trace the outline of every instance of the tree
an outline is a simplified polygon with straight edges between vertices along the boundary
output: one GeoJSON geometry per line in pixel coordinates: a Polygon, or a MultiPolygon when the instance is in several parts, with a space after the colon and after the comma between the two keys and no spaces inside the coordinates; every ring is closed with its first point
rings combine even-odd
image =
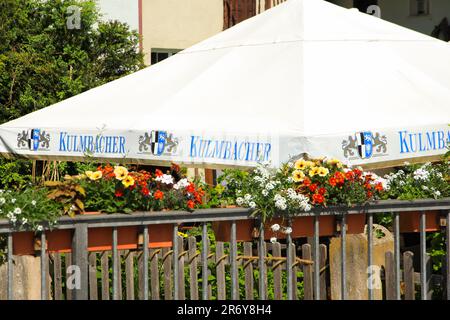
{"type": "MultiPolygon", "coordinates": [[[[0,0],[0,123],[5,122],[50,105],[92,88],[136,71],[143,67],[143,55],[138,51],[139,37],[136,31],[131,31],[128,25],[115,21],[101,22],[95,1],[73,0],[0,0]]],[[[0,188],[20,188],[31,181],[31,162],[27,160],[11,160],[0,159],[0,188]]]]}
{"type": "Polygon", "coordinates": [[[128,25],[117,21],[102,22],[95,1],[69,0],[54,0],[50,1],[32,0],[1,0],[0,5],[0,124],[60,101],[87,90],[136,71],[143,67],[143,55],[138,51],[139,37],[137,31],[131,31],[128,25]]]}

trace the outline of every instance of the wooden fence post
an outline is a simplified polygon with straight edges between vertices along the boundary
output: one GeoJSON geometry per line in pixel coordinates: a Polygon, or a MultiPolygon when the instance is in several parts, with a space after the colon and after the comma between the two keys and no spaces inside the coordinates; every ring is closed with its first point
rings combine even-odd
{"type": "MultiPolygon", "coordinates": [[[[305,264],[303,266],[304,292],[304,300],[313,300],[313,265],[305,264]]],[[[302,258],[306,260],[311,260],[311,245],[309,244],[303,244],[302,247],[302,258]]]]}
{"type": "Polygon", "coordinates": [[[414,276],[414,272],[413,259],[414,255],[412,252],[408,251],[403,253],[403,259],[404,271],[405,295],[405,300],[415,300],[415,291],[414,276]]]}
{"type": "Polygon", "coordinates": [[[225,270],[226,256],[224,256],[224,243],[222,242],[216,242],[216,271],[217,293],[217,299],[220,300],[225,300],[226,298],[226,291],[225,274],[225,270]]]}
{"type": "Polygon", "coordinates": [[[394,256],[393,252],[389,252],[391,251],[385,253],[385,277],[386,299],[389,300],[394,300],[396,299],[395,278],[395,265],[394,256]]]}
{"type": "MultiPolygon", "coordinates": [[[[254,291],[253,276],[253,260],[244,261],[242,262],[244,263],[245,281],[245,299],[248,300],[253,300],[254,298],[253,289],[254,291]]],[[[252,243],[250,242],[245,242],[244,245],[244,256],[253,256],[252,247],[252,243]]]]}

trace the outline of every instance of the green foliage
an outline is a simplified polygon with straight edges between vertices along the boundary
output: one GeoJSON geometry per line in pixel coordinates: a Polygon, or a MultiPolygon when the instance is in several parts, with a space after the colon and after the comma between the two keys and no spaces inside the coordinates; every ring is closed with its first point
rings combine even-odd
{"type": "Polygon", "coordinates": [[[396,172],[387,176],[388,187],[387,191],[384,195],[384,199],[394,199],[409,200],[429,198],[434,198],[436,199],[450,196],[450,187],[449,180],[450,170],[449,161],[444,159],[441,163],[431,163],[406,165],[396,172]]]}
{"type": "Polygon", "coordinates": [[[44,228],[52,227],[56,222],[57,218],[61,216],[62,212],[60,204],[52,200],[47,197],[48,190],[44,188],[29,188],[19,191],[13,191],[9,190],[0,192],[0,218],[8,219],[11,222],[13,226],[19,230],[24,229],[30,229],[40,231],[44,228]]]}
{"type": "Polygon", "coordinates": [[[67,0],[42,1],[36,0],[5,0],[0,3],[0,123],[11,120],[31,112],[50,105],[97,86],[138,70],[143,67],[143,56],[138,50],[139,37],[137,31],[130,31],[128,25],[115,21],[104,22],[100,20],[95,1],[67,0]],[[71,14],[67,9],[74,4],[81,8],[81,29],[67,29],[67,20],[71,14]]]}
{"type": "Polygon", "coordinates": [[[31,175],[31,161],[25,160],[15,160],[13,161],[5,159],[0,158],[0,189],[21,189],[26,186],[30,184],[32,180],[31,175]]]}

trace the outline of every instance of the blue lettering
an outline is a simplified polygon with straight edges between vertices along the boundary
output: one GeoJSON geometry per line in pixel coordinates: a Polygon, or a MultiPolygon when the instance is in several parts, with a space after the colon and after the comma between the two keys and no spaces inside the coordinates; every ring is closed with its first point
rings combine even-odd
{"type": "Polygon", "coordinates": [[[199,139],[198,135],[196,138],[195,136],[191,136],[191,144],[190,153],[190,157],[197,157],[197,148],[196,144],[198,140],[199,139]],[[196,139],[197,141],[195,141],[196,139]]]}
{"type": "Polygon", "coordinates": [[[401,149],[400,153],[409,153],[408,145],[406,139],[407,131],[399,131],[400,139],[400,147],[401,149]]]}
{"type": "Polygon", "coordinates": [[[65,132],[60,132],[60,142],[59,151],[66,151],[65,136],[68,134],[65,132]]]}

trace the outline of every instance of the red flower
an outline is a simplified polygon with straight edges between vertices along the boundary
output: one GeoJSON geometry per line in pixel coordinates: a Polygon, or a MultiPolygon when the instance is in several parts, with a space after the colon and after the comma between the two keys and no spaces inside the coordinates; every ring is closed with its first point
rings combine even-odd
{"type": "Polygon", "coordinates": [[[353,171],[349,171],[345,173],[345,177],[346,179],[351,181],[352,180],[354,179],[354,173],[353,171]]]}
{"type": "Polygon", "coordinates": [[[188,208],[193,209],[195,206],[195,202],[193,200],[189,200],[187,203],[188,208]]]}
{"type": "Polygon", "coordinates": [[[118,197],[122,197],[123,195],[123,191],[121,190],[116,190],[115,192],[115,196],[118,197]]]}
{"type": "Polygon", "coordinates": [[[318,193],[321,195],[325,195],[326,191],[326,189],[322,187],[323,188],[319,188],[318,193]]]}
{"type": "Polygon", "coordinates": [[[312,192],[315,192],[318,186],[316,185],[318,184],[312,184],[309,186],[309,190],[312,192]]]}
{"type": "Polygon", "coordinates": [[[164,193],[162,191],[158,190],[154,193],[154,199],[157,200],[162,200],[164,197],[164,193]]]}
{"type": "Polygon", "coordinates": [[[186,188],[186,191],[189,193],[194,193],[195,191],[195,187],[194,183],[190,183],[186,188]]]}
{"type": "Polygon", "coordinates": [[[157,169],[156,168],[155,174],[158,178],[159,177],[163,175],[163,172],[161,170],[157,169]]]}
{"type": "Polygon", "coordinates": [[[353,172],[357,177],[360,177],[362,175],[362,171],[358,169],[354,169],[353,172]]]}
{"type": "Polygon", "coordinates": [[[305,180],[304,178],[303,185],[306,187],[310,186],[311,182],[307,177],[305,180]]]}
{"type": "Polygon", "coordinates": [[[344,184],[345,180],[345,175],[341,172],[336,172],[334,176],[336,180],[337,184],[341,185],[344,184]]]}
{"type": "Polygon", "coordinates": [[[365,185],[364,185],[367,190],[371,190],[372,188],[372,187],[369,183],[365,183],[365,185]]]}
{"type": "Polygon", "coordinates": [[[378,183],[375,185],[375,189],[378,191],[383,191],[383,188],[382,183],[378,183]]]}
{"type": "Polygon", "coordinates": [[[333,187],[335,187],[337,184],[337,179],[334,177],[330,177],[329,180],[329,184],[333,187]]]}
{"type": "Polygon", "coordinates": [[[320,204],[324,202],[324,198],[325,199],[323,195],[319,194],[314,194],[313,197],[313,202],[316,203],[320,204]]]}
{"type": "Polygon", "coordinates": [[[373,195],[374,194],[370,191],[367,191],[367,195],[370,199],[373,195]]]}
{"type": "Polygon", "coordinates": [[[148,196],[150,192],[148,188],[147,187],[143,187],[141,191],[141,192],[144,196],[148,196]]]}

